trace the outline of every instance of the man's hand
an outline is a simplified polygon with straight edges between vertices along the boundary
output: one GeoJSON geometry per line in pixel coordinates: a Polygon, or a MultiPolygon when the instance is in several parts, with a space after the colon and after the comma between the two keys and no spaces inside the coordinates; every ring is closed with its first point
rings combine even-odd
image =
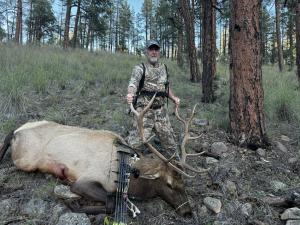
{"type": "Polygon", "coordinates": [[[177,106],[179,106],[180,102],[180,99],[178,97],[174,97],[174,104],[177,106]]]}
{"type": "Polygon", "coordinates": [[[128,93],[127,96],[127,102],[130,106],[131,103],[133,103],[134,95],[132,93],[128,93]]]}

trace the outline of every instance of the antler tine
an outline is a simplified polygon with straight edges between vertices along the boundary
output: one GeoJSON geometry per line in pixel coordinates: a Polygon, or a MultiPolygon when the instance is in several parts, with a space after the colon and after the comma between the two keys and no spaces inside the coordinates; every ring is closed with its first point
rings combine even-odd
{"type": "Polygon", "coordinates": [[[180,117],[178,110],[179,106],[180,105],[176,105],[175,108],[175,115],[179,121],[183,123],[185,125],[186,125],[186,121],[180,117]]]}
{"type": "Polygon", "coordinates": [[[187,164],[186,163],[186,158],[190,156],[198,156],[203,154],[204,152],[199,153],[195,154],[188,154],[186,151],[185,146],[187,141],[190,140],[196,139],[202,136],[202,134],[196,137],[191,137],[189,133],[189,128],[190,126],[195,113],[196,108],[198,104],[195,104],[192,111],[191,115],[186,121],[179,116],[178,110],[178,106],[175,107],[175,114],[179,121],[183,123],[184,127],[184,136],[180,146],[181,152],[182,154],[180,162],[178,162],[181,166],[185,168],[194,172],[199,173],[206,171],[205,169],[199,170],[194,169],[194,168],[187,164]]]}
{"type": "Polygon", "coordinates": [[[198,104],[197,102],[194,106],[192,111],[191,116],[188,120],[187,122],[190,126],[190,124],[194,116],[196,108],[198,105],[198,104]]]}
{"type": "Polygon", "coordinates": [[[145,114],[150,108],[155,98],[156,94],[157,93],[155,93],[150,101],[147,105],[140,113],[135,110],[132,103],[130,104],[130,108],[132,112],[136,115],[137,120],[138,130],[140,134],[141,139],[142,137],[142,142],[145,143],[146,141],[144,137],[143,119],[143,118],[145,114]]]}
{"type": "Polygon", "coordinates": [[[145,140],[144,133],[143,122],[143,118],[146,112],[148,111],[152,104],[155,98],[156,94],[152,97],[152,98],[148,104],[140,113],[135,110],[132,103],[130,105],[131,111],[136,115],[139,133],[141,137],[144,144],[158,157],[164,162],[168,164],[170,166],[176,171],[184,176],[191,178],[195,177],[194,175],[190,175],[186,173],[182,170],[170,162],[175,156],[175,154],[169,159],[168,159],[161,154],[158,150],[149,143],[149,141],[151,138],[149,140],[145,140]]]}

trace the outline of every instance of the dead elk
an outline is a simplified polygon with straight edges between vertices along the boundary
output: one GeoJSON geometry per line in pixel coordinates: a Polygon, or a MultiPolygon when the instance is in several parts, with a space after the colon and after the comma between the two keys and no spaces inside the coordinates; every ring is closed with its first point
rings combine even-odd
{"type": "MultiPolygon", "coordinates": [[[[108,198],[111,194],[116,192],[116,186],[117,174],[112,171],[118,171],[117,154],[118,147],[129,148],[123,138],[116,133],[104,130],[93,130],[84,128],[62,125],[57,123],[44,121],[26,123],[8,135],[5,139],[0,151],[0,161],[1,161],[10,145],[12,159],[16,167],[24,171],[39,171],[52,174],[60,178],[68,181],[71,185],[71,191],[75,193],[97,202],[107,203],[103,210],[113,209],[112,202],[108,198]]],[[[183,171],[183,167],[198,172],[182,161],[178,162],[173,160],[164,158],[151,144],[144,140],[145,143],[156,156],[139,154],[140,159],[131,165],[140,173],[138,177],[130,175],[130,180],[128,194],[133,197],[141,199],[151,198],[156,196],[160,197],[174,207],[177,213],[184,216],[191,216],[191,208],[186,195],[183,179],[181,175],[190,176],[183,171]]],[[[150,108],[147,106],[143,114],[150,108]]],[[[142,120],[141,114],[137,119],[142,120]]],[[[95,213],[99,213],[98,208],[95,213]]],[[[143,130],[141,126],[141,134],[143,130]]]]}

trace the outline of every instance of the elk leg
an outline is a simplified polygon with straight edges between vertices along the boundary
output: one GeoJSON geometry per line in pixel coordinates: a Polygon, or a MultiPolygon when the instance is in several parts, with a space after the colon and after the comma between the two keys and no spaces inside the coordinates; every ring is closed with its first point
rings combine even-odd
{"type": "Polygon", "coordinates": [[[78,180],[72,185],[70,190],[75,193],[82,196],[94,201],[98,202],[102,202],[106,204],[106,211],[107,213],[111,213],[113,211],[114,207],[114,197],[107,192],[102,186],[99,182],[93,181],[82,180],[78,180]]]}
{"type": "Polygon", "coordinates": [[[80,206],[79,203],[73,200],[67,199],[68,200],[64,200],[64,202],[67,206],[68,208],[72,210],[72,212],[81,213],[91,214],[94,215],[107,213],[106,207],[104,205],[96,206],[80,206]]]}

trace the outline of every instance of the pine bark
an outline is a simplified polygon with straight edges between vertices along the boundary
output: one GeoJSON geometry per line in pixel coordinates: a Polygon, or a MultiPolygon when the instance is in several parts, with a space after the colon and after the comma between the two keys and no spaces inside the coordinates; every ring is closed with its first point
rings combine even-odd
{"type": "Polygon", "coordinates": [[[296,58],[297,70],[297,74],[299,85],[300,87],[300,3],[298,0],[298,3],[296,5],[296,58]]]}
{"type": "Polygon", "coordinates": [[[261,5],[260,0],[231,0],[231,12],[232,12],[230,24],[230,106],[229,110],[230,124],[230,129],[233,143],[255,149],[259,147],[264,147],[269,144],[266,133],[265,122],[265,118],[263,108],[263,102],[264,96],[262,84],[262,65],[260,39],[261,38],[259,22],[259,12],[261,5]]]}
{"type": "Polygon", "coordinates": [[[280,4],[279,0],[275,0],[275,4],[276,22],[276,36],[277,46],[278,64],[279,70],[282,71],[283,69],[283,55],[281,39],[280,21],[281,15],[280,4]]]}
{"type": "Polygon", "coordinates": [[[15,38],[15,42],[19,44],[23,41],[21,40],[22,34],[22,0],[18,0],[17,3],[17,14],[16,23],[15,38]]]}
{"type": "Polygon", "coordinates": [[[228,23],[227,19],[225,19],[224,28],[224,32],[223,47],[223,55],[226,56],[227,52],[226,53],[227,43],[227,31],[228,23]]]}
{"type": "Polygon", "coordinates": [[[197,56],[195,44],[195,36],[194,19],[193,13],[190,9],[190,7],[189,0],[180,0],[180,3],[181,11],[185,26],[187,41],[187,45],[188,55],[190,67],[190,79],[192,82],[196,82],[200,81],[201,77],[201,72],[200,74],[199,66],[197,60],[197,56]]]}
{"type": "Polygon", "coordinates": [[[68,48],[69,46],[69,37],[70,23],[70,19],[72,3],[72,0],[67,0],[66,11],[65,23],[64,40],[64,48],[68,48]]]}
{"type": "Polygon", "coordinates": [[[215,76],[216,70],[216,60],[215,56],[216,42],[216,13],[214,7],[212,6],[216,4],[216,0],[204,0],[203,3],[204,14],[203,15],[203,62],[202,85],[202,102],[211,103],[215,100],[213,88],[213,81],[215,76]]]}
{"type": "Polygon", "coordinates": [[[81,0],[78,0],[77,3],[77,10],[75,20],[74,28],[73,43],[73,47],[75,48],[77,47],[77,43],[78,29],[79,20],[81,9],[81,0]]]}

